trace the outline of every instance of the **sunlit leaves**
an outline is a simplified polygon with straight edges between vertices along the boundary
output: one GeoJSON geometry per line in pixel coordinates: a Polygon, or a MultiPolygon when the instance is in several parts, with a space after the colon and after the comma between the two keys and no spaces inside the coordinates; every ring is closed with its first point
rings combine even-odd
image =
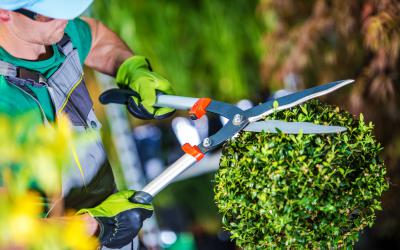
{"type": "Polygon", "coordinates": [[[92,141],[93,134],[89,133],[83,137],[77,137],[72,130],[68,118],[60,116],[55,124],[49,125],[32,125],[31,113],[17,117],[0,116],[0,230],[0,249],[76,249],[80,250],[95,249],[97,245],[96,239],[89,236],[82,220],[71,216],[69,220],[45,220],[41,219],[44,215],[46,205],[49,205],[42,195],[31,190],[40,190],[49,198],[56,197],[58,202],[61,203],[61,179],[62,171],[71,166],[71,149],[73,145],[84,147],[87,142],[92,141]]]}
{"type": "Polygon", "coordinates": [[[57,250],[71,249],[78,250],[87,250],[96,249],[98,244],[96,239],[88,235],[86,231],[86,227],[81,219],[72,216],[67,220],[58,219],[44,220],[39,218],[42,209],[41,198],[37,193],[28,192],[23,195],[16,196],[12,196],[4,192],[0,192],[0,249],[8,249],[57,250]]]}

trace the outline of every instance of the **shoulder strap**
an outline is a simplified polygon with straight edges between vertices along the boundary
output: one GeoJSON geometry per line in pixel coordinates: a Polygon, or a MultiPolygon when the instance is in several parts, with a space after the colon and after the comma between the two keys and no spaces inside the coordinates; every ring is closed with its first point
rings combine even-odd
{"type": "Polygon", "coordinates": [[[7,62],[3,61],[0,60],[0,75],[2,75],[6,77],[17,78],[25,80],[27,80],[33,84],[33,85],[37,84],[42,85],[39,83],[43,82],[46,82],[46,79],[38,72],[29,70],[21,67],[17,67],[14,65],[7,62]]]}
{"type": "Polygon", "coordinates": [[[32,85],[34,84],[33,82],[29,82],[26,80],[19,78],[11,76],[7,76],[5,77],[7,81],[8,82],[20,88],[29,94],[34,98],[37,100],[38,100],[38,98],[36,94],[27,86],[28,84],[32,85]]]}
{"type": "Polygon", "coordinates": [[[66,56],[74,50],[73,45],[71,40],[69,36],[65,33],[62,39],[57,43],[57,46],[61,53],[62,53],[66,56]]]}

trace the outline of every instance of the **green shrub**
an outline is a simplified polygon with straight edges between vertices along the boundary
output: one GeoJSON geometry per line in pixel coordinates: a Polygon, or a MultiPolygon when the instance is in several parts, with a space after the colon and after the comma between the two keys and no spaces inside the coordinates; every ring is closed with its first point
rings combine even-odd
{"type": "Polygon", "coordinates": [[[266,118],[289,121],[312,121],[318,124],[346,126],[348,131],[342,133],[325,135],[296,135],[242,132],[239,136],[225,144],[219,170],[215,179],[215,201],[223,218],[224,227],[230,232],[237,245],[246,249],[273,249],[277,248],[294,249],[308,249],[351,248],[357,240],[360,231],[374,223],[376,210],[381,210],[380,195],[389,187],[385,177],[386,171],[383,161],[378,157],[383,148],[375,140],[373,134],[373,125],[365,123],[361,114],[358,120],[349,113],[322,103],[314,99],[306,104],[274,113],[266,118]]]}

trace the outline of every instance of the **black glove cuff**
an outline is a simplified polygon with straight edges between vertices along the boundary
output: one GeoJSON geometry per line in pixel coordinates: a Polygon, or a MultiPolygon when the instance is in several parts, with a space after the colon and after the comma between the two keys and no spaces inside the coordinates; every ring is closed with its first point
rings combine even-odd
{"type": "Polygon", "coordinates": [[[136,92],[130,89],[122,88],[118,89],[114,89],[108,90],[101,94],[99,99],[102,104],[107,104],[112,103],[125,104],[129,112],[134,116],[140,119],[146,120],[155,119],[159,120],[167,118],[173,115],[176,111],[172,111],[162,115],[155,115],[148,112],[140,102],[141,100],[140,95],[136,92]],[[132,96],[138,98],[140,104],[136,104],[132,96]]]}
{"type": "Polygon", "coordinates": [[[111,237],[112,237],[114,221],[113,222],[113,217],[110,218],[106,217],[94,217],[94,219],[98,222],[99,226],[99,233],[97,237],[102,245],[103,245],[107,246],[110,242],[111,237]]]}
{"type": "Polygon", "coordinates": [[[127,108],[130,113],[134,116],[140,119],[147,120],[154,119],[154,115],[148,112],[141,104],[137,105],[133,99],[134,98],[129,98],[127,102],[127,108]]]}
{"type": "Polygon", "coordinates": [[[121,248],[125,246],[131,242],[137,235],[143,225],[143,221],[148,218],[152,216],[153,212],[154,211],[146,209],[140,208],[137,208],[129,210],[120,213],[113,217],[97,217],[96,219],[99,223],[101,232],[98,237],[102,245],[103,245],[109,248],[121,248]]]}
{"type": "Polygon", "coordinates": [[[159,115],[155,116],[155,115],[150,113],[145,109],[143,105],[139,104],[138,106],[133,99],[134,98],[130,98],[129,100],[128,98],[127,107],[128,111],[134,116],[140,119],[147,120],[154,119],[159,120],[167,118],[171,116],[175,113],[175,110],[162,115],[159,115]]]}

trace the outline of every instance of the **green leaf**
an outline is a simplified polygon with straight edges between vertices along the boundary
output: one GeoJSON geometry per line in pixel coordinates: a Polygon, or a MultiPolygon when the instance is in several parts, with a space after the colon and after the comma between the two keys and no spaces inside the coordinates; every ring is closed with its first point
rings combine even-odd
{"type": "Polygon", "coordinates": [[[273,108],[276,110],[279,106],[278,100],[277,102],[276,99],[273,103],[273,108]]]}

